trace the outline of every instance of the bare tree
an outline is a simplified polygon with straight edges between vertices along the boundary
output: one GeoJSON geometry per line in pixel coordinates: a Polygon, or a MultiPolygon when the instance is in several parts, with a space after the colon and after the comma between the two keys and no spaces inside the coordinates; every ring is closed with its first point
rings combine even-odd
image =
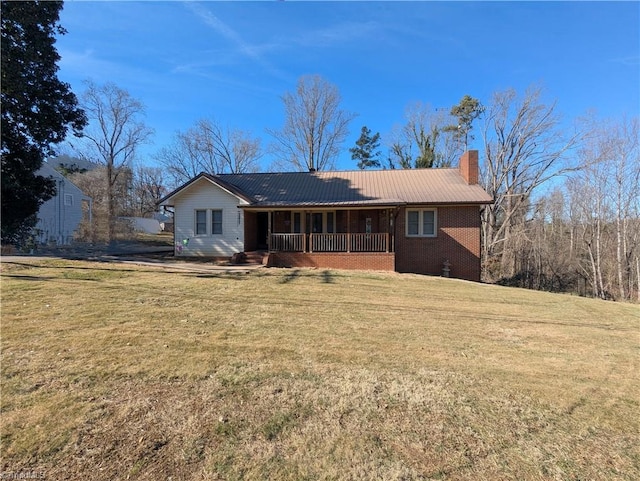
{"type": "Polygon", "coordinates": [[[425,168],[450,167],[460,154],[457,140],[447,129],[454,119],[450,114],[442,110],[432,109],[430,105],[418,102],[408,106],[405,111],[406,124],[396,127],[390,136],[389,148],[390,152],[389,163],[393,166],[397,165],[402,168],[425,168]]]}
{"type": "Polygon", "coordinates": [[[495,261],[497,254],[500,258],[499,277],[510,277],[514,275],[515,267],[514,250],[510,244],[515,238],[515,233],[526,219],[526,209],[535,190],[552,178],[574,170],[576,166],[568,164],[569,153],[575,148],[580,137],[577,133],[565,136],[559,126],[560,120],[555,111],[555,104],[547,105],[542,102],[540,88],[530,88],[521,99],[513,89],[494,94],[491,104],[486,111],[485,122],[483,131],[485,160],[482,182],[485,189],[494,199],[494,203],[483,210],[484,261],[495,261]]]}
{"type": "Polygon", "coordinates": [[[266,130],[275,140],[272,149],[275,154],[281,156],[281,162],[298,170],[323,170],[332,168],[335,160],[348,133],[348,124],[356,115],[340,108],[341,97],[338,88],[318,75],[302,76],[298,82],[296,92],[286,92],[282,98],[285,109],[285,123],[281,130],[266,130]]]}
{"type": "Polygon", "coordinates": [[[255,172],[259,170],[258,161],[262,155],[260,141],[245,131],[223,127],[214,120],[206,119],[200,119],[194,126],[183,132],[177,132],[173,143],[169,146],[162,149],[156,156],[157,160],[162,164],[172,178],[174,187],[181,184],[202,172],[214,174],[255,172]]]}
{"type": "Polygon", "coordinates": [[[125,90],[118,87],[111,82],[100,86],[88,81],[88,86],[81,98],[81,105],[86,113],[90,123],[83,136],[87,141],[88,151],[83,154],[105,165],[106,199],[108,222],[107,238],[110,242],[114,239],[116,218],[118,214],[116,206],[115,186],[121,173],[125,171],[124,167],[128,167],[129,173],[138,148],[150,138],[152,131],[142,122],[141,118],[144,114],[144,106],[140,101],[134,98],[125,90]]]}
{"type": "Polygon", "coordinates": [[[83,222],[80,238],[94,242],[109,240],[109,234],[110,224],[112,230],[111,235],[127,232],[124,223],[115,222],[111,225],[108,206],[109,197],[111,198],[116,212],[120,215],[132,215],[131,207],[132,171],[127,167],[120,167],[115,183],[109,186],[105,182],[107,166],[100,166],[86,171],[73,173],[69,175],[70,180],[92,199],[90,206],[91,210],[90,214],[91,222],[83,222]]]}
{"type": "Polygon", "coordinates": [[[577,220],[582,236],[582,247],[585,253],[585,269],[593,289],[593,296],[603,298],[613,297],[621,300],[630,298],[634,289],[638,287],[637,265],[640,252],[640,158],[638,142],[638,118],[615,123],[600,120],[596,121],[580,152],[580,157],[585,166],[580,175],[574,177],[568,184],[573,196],[574,207],[580,215],[577,220]]]}
{"type": "Polygon", "coordinates": [[[636,261],[640,255],[638,241],[640,227],[638,223],[640,216],[640,162],[639,133],[638,117],[629,121],[625,120],[614,127],[610,135],[613,143],[612,148],[612,155],[614,187],[612,191],[616,223],[616,265],[619,295],[622,300],[630,297],[633,286],[632,278],[634,256],[636,261]]]}
{"type": "Polygon", "coordinates": [[[164,169],[158,167],[140,166],[135,169],[133,179],[132,198],[133,210],[133,215],[141,217],[147,217],[157,211],[157,202],[168,192],[164,180],[164,169]]]}

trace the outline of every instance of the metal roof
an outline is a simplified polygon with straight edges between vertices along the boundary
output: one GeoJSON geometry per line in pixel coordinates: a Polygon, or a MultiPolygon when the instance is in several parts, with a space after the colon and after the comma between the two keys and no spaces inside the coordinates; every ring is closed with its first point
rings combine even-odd
{"type": "Polygon", "coordinates": [[[487,204],[492,202],[491,197],[478,185],[468,185],[457,169],[418,169],[373,171],[369,170],[313,172],[223,174],[217,175],[201,174],[166,196],[158,203],[165,204],[176,194],[187,188],[196,180],[203,177],[248,202],[247,207],[299,207],[322,206],[374,206],[412,204],[487,204]]]}
{"type": "Polygon", "coordinates": [[[468,185],[457,169],[409,169],[411,170],[353,171],[235,174],[224,174],[216,176],[226,184],[232,185],[252,199],[251,206],[264,207],[279,206],[300,207],[324,205],[329,206],[397,205],[404,204],[485,204],[493,202],[491,198],[479,185],[468,185]]]}

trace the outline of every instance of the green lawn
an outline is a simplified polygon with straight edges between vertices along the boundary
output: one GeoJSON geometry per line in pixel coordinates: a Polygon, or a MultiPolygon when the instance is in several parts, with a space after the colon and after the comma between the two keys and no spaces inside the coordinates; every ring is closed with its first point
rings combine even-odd
{"type": "Polygon", "coordinates": [[[268,479],[283,480],[397,479],[496,480],[640,480],[639,418],[640,382],[638,378],[640,306],[413,275],[345,271],[260,269],[247,274],[202,273],[122,264],[23,258],[19,263],[2,262],[1,407],[2,475],[35,474],[47,479],[136,480],[268,479]]]}

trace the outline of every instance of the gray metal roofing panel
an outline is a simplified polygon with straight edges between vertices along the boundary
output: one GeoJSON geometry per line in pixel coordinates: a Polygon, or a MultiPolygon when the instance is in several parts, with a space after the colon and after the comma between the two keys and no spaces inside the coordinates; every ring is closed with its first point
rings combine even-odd
{"type": "Polygon", "coordinates": [[[334,205],[379,205],[386,204],[395,205],[403,203],[414,204],[471,203],[490,203],[493,199],[478,185],[467,185],[457,169],[413,169],[409,170],[313,172],[238,174],[224,174],[219,176],[222,181],[230,184],[253,199],[256,206],[283,205],[291,206],[334,205]]]}

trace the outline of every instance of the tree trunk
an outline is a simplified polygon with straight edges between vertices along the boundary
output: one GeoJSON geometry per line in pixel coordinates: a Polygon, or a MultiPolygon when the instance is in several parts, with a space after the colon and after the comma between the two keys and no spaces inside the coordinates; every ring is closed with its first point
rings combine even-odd
{"type": "Polygon", "coordinates": [[[113,164],[108,161],[106,170],[107,190],[107,213],[108,219],[107,236],[107,240],[109,244],[113,243],[115,239],[115,215],[113,176],[113,164]]]}
{"type": "Polygon", "coordinates": [[[625,299],[625,293],[623,273],[623,255],[622,248],[623,250],[622,231],[620,213],[619,207],[618,209],[616,223],[616,235],[617,239],[616,254],[617,280],[618,282],[619,296],[621,300],[625,299]]]}
{"type": "Polygon", "coordinates": [[[636,278],[637,298],[638,302],[640,302],[640,256],[636,256],[636,278]]]}

